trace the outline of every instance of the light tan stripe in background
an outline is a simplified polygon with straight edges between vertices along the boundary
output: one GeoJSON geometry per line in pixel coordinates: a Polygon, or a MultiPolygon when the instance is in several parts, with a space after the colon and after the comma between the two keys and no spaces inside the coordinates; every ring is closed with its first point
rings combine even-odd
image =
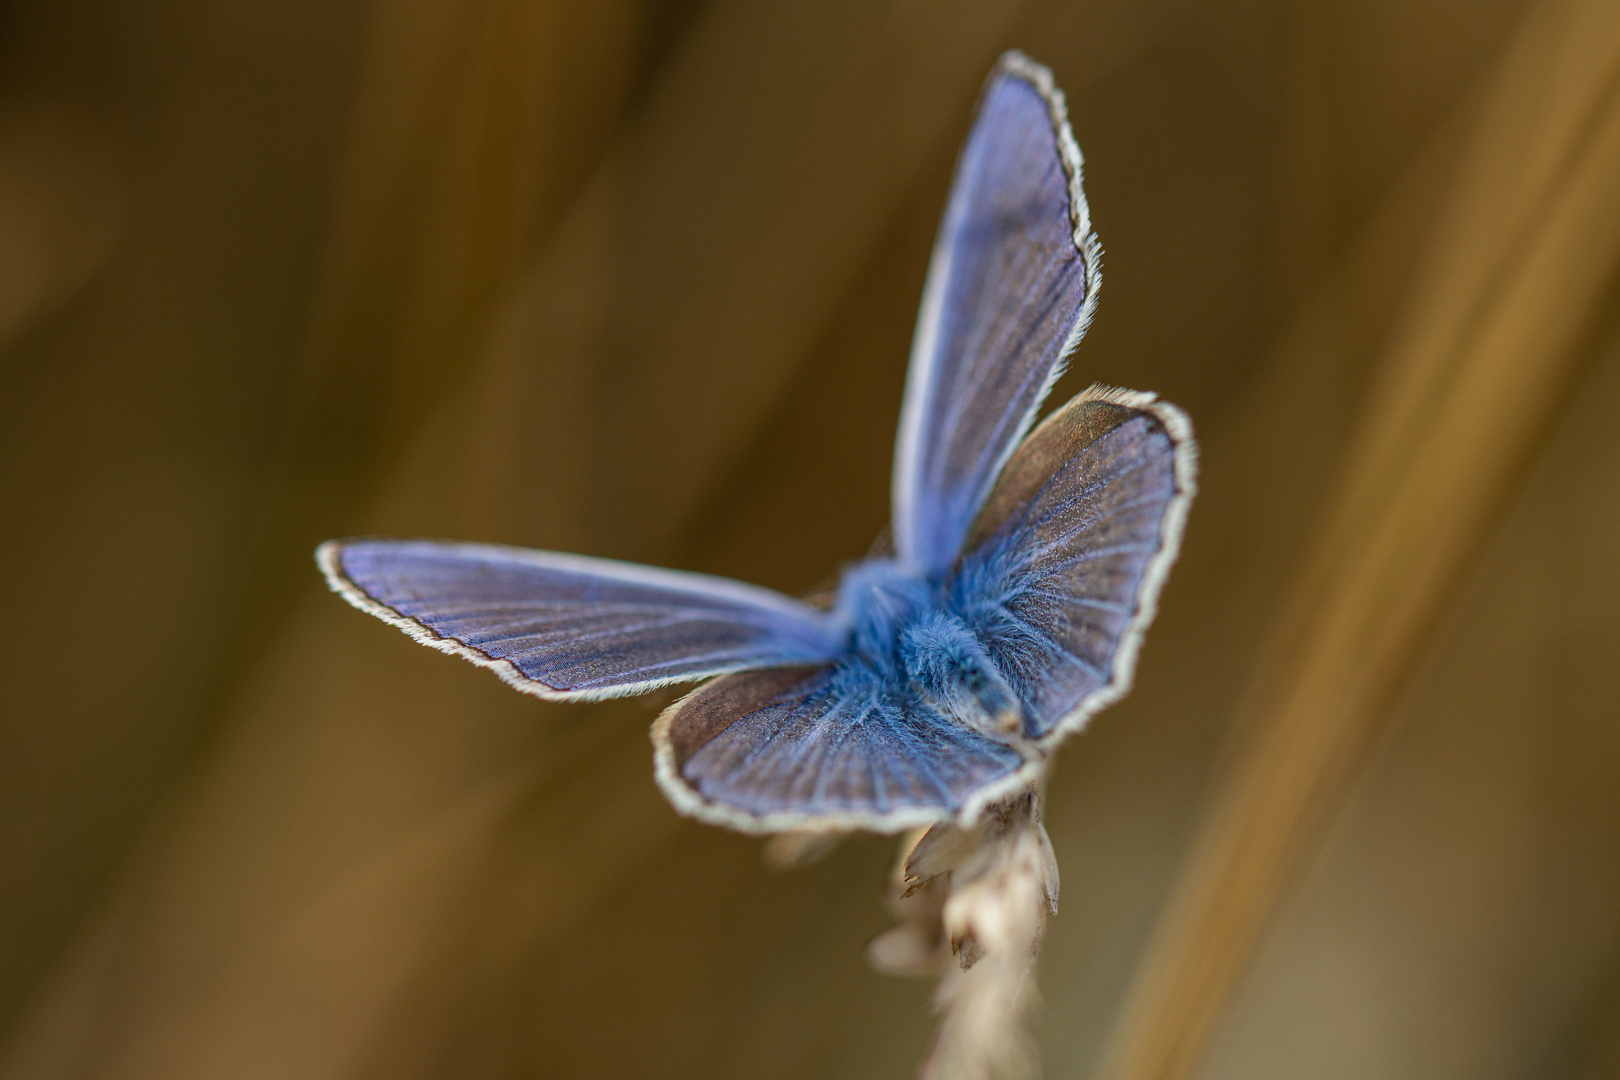
{"type": "Polygon", "coordinates": [[[1410,316],[1393,338],[1352,448],[1345,484],[1273,634],[1269,655],[1248,695],[1249,739],[1217,793],[1127,997],[1098,1074],[1106,1080],[1176,1080],[1194,1075],[1261,930],[1360,761],[1460,575],[1487,535],[1593,346],[1594,321],[1620,258],[1620,25],[1602,0],[1580,0],[1531,8],[1496,76],[1445,214],[1436,222],[1429,261],[1410,292],[1410,316]]]}

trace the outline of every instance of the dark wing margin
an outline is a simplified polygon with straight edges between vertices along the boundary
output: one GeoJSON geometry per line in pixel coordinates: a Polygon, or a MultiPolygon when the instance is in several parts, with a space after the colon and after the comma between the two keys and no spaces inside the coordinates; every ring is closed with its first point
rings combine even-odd
{"type": "Polygon", "coordinates": [[[750,834],[802,829],[892,832],[954,818],[972,820],[992,800],[1032,782],[1041,763],[934,711],[916,699],[893,694],[880,678],[842,666],[749,672],[717,678],[668,707],[652,727],[656,778],[665,795],[682,814],[750,834]]]}
{"type": "Polygon", "coordinates": [[[1179,552],[1185,521],[1196,486],[1197,454],[1189,420],[1180,410],[1150,394],[1092,387],[1049,416],[1018,450],[975,524],[958,578],[959,601],[1024,703],[1027,737],[1043,752],[1084,725],[1093,714],[1129,693],[1142,640],[1156,613],[1160,591],[1179,552]]]}
{"type": "Polygon", "coordinates": [[[914,338],[896,448],[892,497],[896,550],[904,563],[928,577],[937,577],[955,563],[971,522],[1084,332],[1094,312],[1100,280],[1100,253],[1082,188],[1082,157],[1068,125],[1065,101],[1047,70],[1016,51],[1003,56],[987,80],[973,125],[957,163],[953,186],[933,251],[914,338]]]}
{"type": "Polygon", "coordinates": [[[354,606],[397,627],[420,643],[491,669],[517,690],[554,700],[588,700],[641,693],[663,685],[753,668],[824,662],[841,652],[843,634],[827,614],[774,591],[725,579],[587,557],[501,546],[433,541],[359,538],[324,543],[316,558],[331,588],[354,606]]]}

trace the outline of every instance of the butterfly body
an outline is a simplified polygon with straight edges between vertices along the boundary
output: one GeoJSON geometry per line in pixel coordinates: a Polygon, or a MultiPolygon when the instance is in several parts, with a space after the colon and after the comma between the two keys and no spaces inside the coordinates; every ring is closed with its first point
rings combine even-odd
{"type": "Polygon", "coordinates": [[[921,305],[895,454],[892,542],[845,570],[831,596],[818,605],[725,579],[549,552],[422,540],[351,539],[323,544],[316,556],[334,591],[419,641],[489,668],[523,692],[561,700],[593,699],[709,679],[665,710],[652,729],[657,781],[678,810],[744,831],[863,828],[887,832],[952,818],[964,822],[1034,782],[1055,745],[1129,690],[1139,646],[1176,551],[1194,486],[1195,450],[1186,416],[1154,395],[1093,387],[1034,425],[1036,413],[1095,311],[1100,257],[1080,183],[1081,165],[1061,96],[1045,69],[1012,52],[992,72],[958,166],[921,305]]]}
{"type": "Polygon", "coordinates": [[[833,617],[839,625],[849,627],[847,651],[837,664],[860,669],[872,678],[894,686],[931,707],[987,732],[1010,737],[1018,733],[1022,709],[984,643],[983,632],[992,628],[983,618],[995,598],[962,591],[953,578],[931,581],[892,558],[870,558],[846,570],[840,582],[833,617]]]}

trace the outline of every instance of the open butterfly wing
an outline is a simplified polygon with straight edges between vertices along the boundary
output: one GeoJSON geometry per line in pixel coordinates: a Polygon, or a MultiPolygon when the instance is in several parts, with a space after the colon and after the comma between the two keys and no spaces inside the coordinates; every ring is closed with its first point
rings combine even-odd
{"type": "Polygon", "coordinates": [[[827,614],[776,592],[724,579],[593,558],[499,546],[415,540],[355,539],[324,543],[316,555],[331,587],[355,606],[397,626],[422,643],[493,669],[514,688],[546,698],[580,700],[636,694],[659,686],[743,669],[822,662],[838,654],[843,637],[827,614]]]}
{"type": "Polygon", "coordinates": [[[1081,157],[1067,126],[1064,101],[1045,69],[1010,52],[991,75],[962,155],[933,255],[911,358],[895,460],[893,538],[900,563],[939,585],[997,663],[1024,707],[1024,738],[1001,742],[931,706],[904,680],[846,652],[847,628],[806,603],[731,581],[581,557],[490,546],[419,541],[353,540],[324,544],[317,556],[335,591],[425,643],[492,669],[517,688],[546,698],[612,697],[721,674],[666,710],[654,728],[658,780],[678,809],[710,821],[755,833],[807,827],[895,830],[954,817],[970,819],[988,804],[1035,780],[1048,748],[1129,688],[1137,650],[1178,545],[1194,479],[1194,448],[1185,417],[1149,395],[1087,391],[1023,438],[1095,308],[1100,258],[1081,187],[1081,157]]]}
{"type": "Polygon", "coordinates": [[[1045,748],[1083,725],[1092,714],[1128,693],[1141,640],[1156,611],[1158,594],[1179,549],[1183,525],[1195,487],[1196,451],[1188,421],[1178,409],[1147,394],[1092,388],[1053,413],[1017,450],[984,508],[968,542],[969,552],[951,583],[952,603],[979,635],[1024,704],[1025,736],[1045,748]]]}
{"type": "Polygon", "coordinates": [[[1010,52],[991,74],[957,166],[953,186],[934,249],[914,339],[897,443],[893,482],[893,520],[897,551],[904,564],[936,578],[955,563],[973,519],[1090,319],[1096,303],[1100,257],[1081,186],[1081,156],[1068,127],[1064,101],[1046,69],[1010,52]]]}
{"type": "Polygon", "coordinates": [[[747,672],[714,680],[666,709],[653,730],[658,784],[682,813],[749,833],[808,828],[894,831],[978,812],[991,792],[1026,783],[1034,767],[1022,754],[942,715],[869,673],[843,666],[812,669],[747,672]]]}

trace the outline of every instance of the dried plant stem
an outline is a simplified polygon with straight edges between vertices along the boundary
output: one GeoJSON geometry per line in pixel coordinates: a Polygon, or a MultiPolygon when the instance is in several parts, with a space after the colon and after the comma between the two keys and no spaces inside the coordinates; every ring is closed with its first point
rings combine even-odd
{"type": "Polygon", "coordinates": [[[902,923],[872,941],[867,952],[875,968],[895,974],[943,974],[934,1001],[943,1018],[920,1072],[921,1080],[1027,1080],[1039,1074],[1039,1056],[1028,1024],[1039,1000],[1034,971],[1045,917],[1056,912],[1059,872],[1041,817],[1041,796],[1033,790],[991,808],[971,830],[944,823],[903,842],[894,880],[893,906],[902,923]]]}
{"type": "Polygon", "coordinates": [[[1476,552],[1573,380],[1620,255],[1620,21],[1602,0],[1542,3],[1530,11],[1501,67],[1412,293],[1407,321],[1396,330],[1352,451],[1346,481],[1279,622],[1245,705],[1253,737],[1219,790],[1128,996],[1097,1075],[1109,1080],[1168,1080],[1192,1075],[1269,913],[1327,811],[1337,802],[1469,559],[1476,552]]]}
{"type": "Polygon", "coordinates": [[[947,967],[935,996],[935,1006],[944,1016],[920,1075],[925,1080],[984,1080],[1038,1077],[1039,1057],[1030,1027],[1031,1014],[1040,1001],[1034,972],[1044,920],[1052,906],[1044,885],[1048,845],[1038,821],[996,840],[986,870],[952,891],[943,908],[944,929],[960,963],[947,967]]]}

